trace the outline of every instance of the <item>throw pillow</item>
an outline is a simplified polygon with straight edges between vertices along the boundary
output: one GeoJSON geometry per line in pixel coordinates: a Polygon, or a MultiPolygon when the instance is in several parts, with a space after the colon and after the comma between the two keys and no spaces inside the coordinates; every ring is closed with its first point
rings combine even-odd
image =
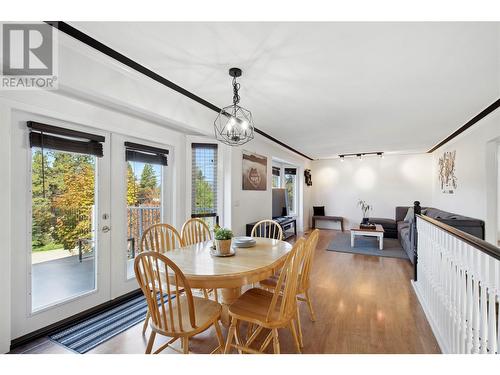
{"type": "Polygon", "coordinates": [[[316,216],[325,216],[325,207],[323,206],[313,206],[313,215],[316,216]]]}

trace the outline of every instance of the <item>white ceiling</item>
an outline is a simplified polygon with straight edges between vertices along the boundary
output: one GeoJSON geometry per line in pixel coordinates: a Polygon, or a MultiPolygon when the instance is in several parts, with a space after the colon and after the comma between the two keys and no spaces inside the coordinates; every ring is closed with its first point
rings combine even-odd
{"type": "MultiPolygon", "coordinates": [[[[233,66],[242,68],[241,87],[241,105],[251,110],[258,128],[314,158],[328,158],[340,153],[379,151],[426,151],[500,97],[500,23],[226,23],[72,22],[72,25],[177,84],[220,107],[230,105],[232,98],[231,79],[226,71],[233,66]]],[[[206,131],[211,131],[213,124],[208,122],[206,131]]]]}

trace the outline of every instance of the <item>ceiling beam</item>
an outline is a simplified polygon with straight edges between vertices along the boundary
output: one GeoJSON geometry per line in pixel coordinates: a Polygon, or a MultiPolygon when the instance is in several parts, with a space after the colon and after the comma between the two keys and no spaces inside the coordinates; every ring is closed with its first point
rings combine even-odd
{"type": "MultiPolygon", "coordinates": [[[[61,21],[44,21],[48,24],[87,45],[112,58],[142,74],[171,89],[220,114],[221,109],[217,106],[178,85],[144,66],[84,33],[65,22],[61,21]]],[[[255,132],[285,148],[307,159],[312,160],[312,158],[271,136],[258,128],[254,128],[255,132]]]]}
{"type": "Polygon", "coordinates": [[[495,110],[500,107],[500,99],[498,99],[482,111],[471,119],[461,127],[454,132],[446,138],[430,149],[427,153],[431,153],[441,147],[478,122],[489,114],[495,110]]]}

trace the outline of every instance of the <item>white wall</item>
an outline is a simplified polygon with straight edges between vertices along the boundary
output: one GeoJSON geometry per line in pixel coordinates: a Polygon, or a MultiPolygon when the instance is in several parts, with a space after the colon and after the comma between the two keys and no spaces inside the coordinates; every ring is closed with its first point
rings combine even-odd
{"type": "Polygon", "coordinates": [[[249,143],[241,147],[229,149],[229,155],[230,161],[224,165],[231,167],[231,194],[229,198],[231,210],[231,227],[236,235],[245,235],[245,224],[264,219],[268,219],[272,217],[272,189],[271,185],[272,173],[272,158],[276,158],[298,167],[297,174],[299,200],[298,205],[299,210],[298,214],[297,223],[298,230],[301,231],[309,227],[310,217],[309,213],[311,188],[304,185],[304,168],[310,168],[310,161],[274,143],[257,134],[255,139],[249,143]],[[267,157],[267,191],[242,191],[242,150],[253,152],[267,157]]]}
{"type": "MultiPolygon", "coordinates": [[[[411,155],[387,155],[383,158],[377,157],[367,157],[362,160],[348,158],[343,162],[338,159],[312,161],[313,195],[312,202],[314,206],[325,206],[326,215],[341,216],[345,218],[344,225],[348,228],[359,223],[362,217],[361,209],[356,204],[361,199],[374,206],[369,216],[378,217],[395,218],[395,206],[411,206],[415,200],[419,200],[423,206],[431,204],[432,167],[432,156],[427,154],[413,154],[411,155]]],[[[335,226],[329,226],[327,222],[322,223],[317,226],[339,228],[335,226]]]]}
{"type": "Polygon", "coordinates": [[[497,218],[498,212],[497,196],[498,192],[498,169],[497,162],[498,142],[500,142],[500,109],[497,109],[465,132],[433,153],[433,205],[438,208],[484,220],[486,229],[486,240],[496,243],[495,238],[498,232],[497,218]],[[438,158],[446,151],[453,151],[456,150],[456,166],[457,188],[454,194],[443,194],[440,189],[437,173],[438,158]]]}

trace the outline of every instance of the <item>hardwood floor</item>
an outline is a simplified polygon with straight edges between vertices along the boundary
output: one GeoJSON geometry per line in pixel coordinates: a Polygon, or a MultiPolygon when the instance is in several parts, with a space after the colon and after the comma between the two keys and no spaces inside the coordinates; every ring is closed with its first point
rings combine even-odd
{"type": "MultiPolygon", "coordinates": [[[[301,318],[304,341],[303,353],[440,353],[439,348],[410,283],[413,273],[413,266],[406,260],[332,252],[325,250],[338,231],[330,230],[322,230],[315,256],[311,280],[312,286],[311,294],[317,318],[316,322],[311,322],[305,304],[301,306],[301,318]]],[[[95,348],[88,353],[144,353],[148,338],[142,335],[142,324],[138,324],[95,348]]],[[[71,353],[69,350],[45,338],[16,349],[12,353],[71,353]]],[[[214,330],[212,329],[190,340],[190,351],[197,353],[209,353],[217,344],[214,330]]],[[[280,344],[282,353],[295,353],[293,338],[289,330],[280,330],[280,344]]],[[[155,347],[165,341],[158,337],[155,347]]],[[[168,348],[162,353],[176,353],[168,348]]]]}

